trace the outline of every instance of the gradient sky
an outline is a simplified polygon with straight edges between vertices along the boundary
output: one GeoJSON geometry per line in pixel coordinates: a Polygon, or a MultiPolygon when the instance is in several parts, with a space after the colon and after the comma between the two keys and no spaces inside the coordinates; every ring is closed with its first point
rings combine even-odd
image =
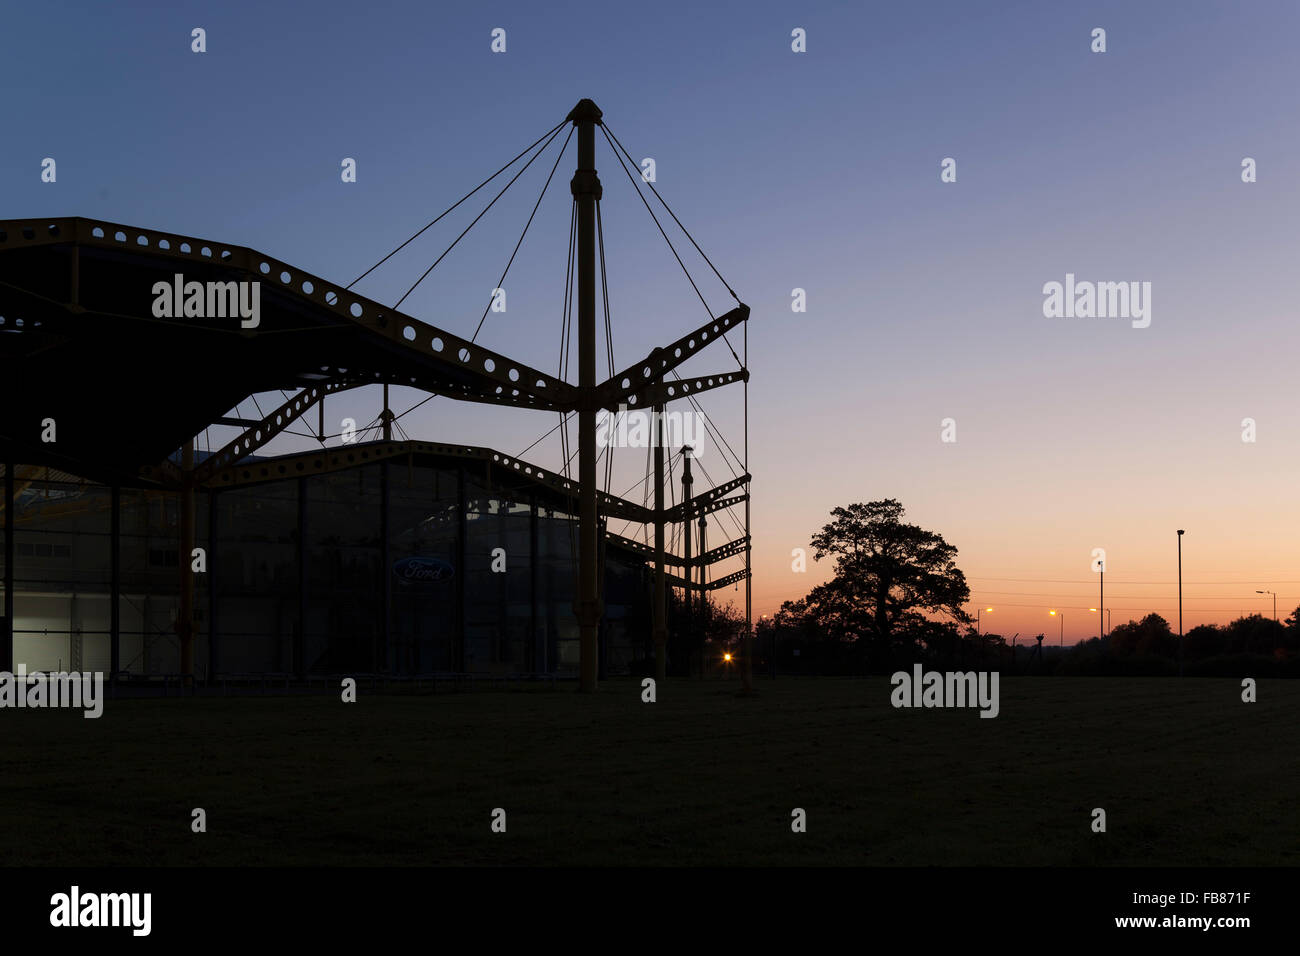
{"type": "MultiPolygon", "coordinates": [[[[658,188],[752,311],[749,350],[756,617],[827,577],[827,561],[792,574],[791,557],[838,505],[896,496],[913,520],[953,542],[988,630],[1059,636],[1049,608],[1064,607],[1066,642],[1098,632],[1091,549],[1105,547],[1114,625],[1155,609],[1177,625],[1176,528],[1184,527],[1184,626],[1273,608],[1255,589],[1277,590],[1280,617],[1299,604],[1295,337],[1300,75],[1293,52],[1300,11],[1294,3],[1010,3],[444,4],[46,3],[8,9],[0,49],[11,79],[1,100],[0,218],[79,215],[247,245],[346,284],[588,97],[634,156],[656,159],[658,188]],[[1153,317],[1145,330],[1119,318],[1044,319],[1042,285],[1070,272],[1082,279],[1153,283],[1153,317]],[[341,158],[357,159],[358,183],[340,183],[341,158]],[[1090,30],[1107,29],[1108,53],[1090,53],[1090,30]],[[39,182],[44,156],[58,160],[58,183],[39,182]],[[190,29],[206,28],[208,53],[190,52],[190,29]],[[958,182],[938,181],[943,157],[958,160],[958,182]],[[792,28],[807,29],[808,53],[790,52],[792,28]],[[792,288],[807,289],[808,313],[790,311],[792,288]],[[490,53],[490,31],[507,30],[507,53],[490,53]],[[1259,182],[1242,184],[1240,162],[1256,159],[1259,182]],[[958,442],[940,442],[940,421],[955,418],[958,442]],[[1258,442],[1241,442],[1242,418],[1257,420],[1258,442]]],[[[616,364],[623,368],[708,318],[599,136],[616,364]]],[[[573,143],[507,281],[508,313],[489,315],[479,342],[548,371],[557,369],[573,143]]],[[[402,307],[412,316],[470,336],[556,155],[558,141],[402,307]]],[[[555,415],[436,399],[401,421],[412,438],[482,444],[515,455],[559,421],[555,415]]],[[[479,210],[478,196],[356,288],[392,304],[479,210]]],[[[740,451],[742,394],[738,385],[704,395],[702,404],[740,451]]],[[[371,390],[330,401],[330,417],[374,418],[379,397],[371,390]]],[[[715,313],[731,302],[694,253],[685,258],[715,313]]],[[[682,369],[697,374],[735,369],[726,347],[717,343],[682,369]]],[[[644,477],[644,452],[616,457],[616,494],[644,477]]],[[[526,456],[546,468],[559,464],[557,435],[526,456]]],[[[712,446],[701,462],[717,482],[731,476],[712,446]]],[[[267,452],[311,448],[289,435],[267,452]]],[[[396,389],[399,413],[422,396],[396,389]]]]}

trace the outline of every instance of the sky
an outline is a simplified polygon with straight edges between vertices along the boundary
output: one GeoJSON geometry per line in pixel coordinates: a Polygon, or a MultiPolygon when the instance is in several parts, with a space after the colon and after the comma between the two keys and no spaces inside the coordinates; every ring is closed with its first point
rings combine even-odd
{"type": "MultiPolygon", "coordinates": [[[[0,48],[12,79],[1,96],[0,218],[85,216],[253,247],[337,283],[350,282],[590,97],[634,159],[654,158],[657,188],[752,313],[748,335],[748,460],[752,483],[754,616],[768,613],[829,577],[828,561],[791,566],[837,505],[896,497],[914,522],[955,544],[985,631],[1057,638],[1073,641],[1099,633],[1093,548],[1104,548],[1113,625],[1155,610],[1177,626],[1177,528],[1183,528],[1183,626],[1258,612],[1288,614],[1300,601],[1294,352],[1299,78],[1293,46],[1300,10],[1294,3],[658,3],[651,6],[592,3],[50,3],[7,10],[0,48]],[[1077,280],[1151,283],[1149,327],[1118,317],[1046,317],[1044,284],[1077,280]],[[57,160],[57,182],[41,182],[42,158],[57,160]],[[356,159],[357,182],[341,181],[342,159],[356,159]],[[193,28],[206,30],[206,53],[191,51],[193,28]],[[956,160],[956,182],[940,181],[943,159],[956,160]],[[1255,159],[1257,182],[1242,182],[1244,158],[1255,159]],[[1106,52],[1092,52],[1094,28],[1106,30],[1106,52]],[[792,311],[793,289],[805,290],[806,312],[792,311]],[[792,51],[793,30],[806,31],[806,52],[792,51]],[[506,52],[491,51],[496,28],[505,30],[506,52]]],[[[601,137],[597,141],[616,368],[624,368],[710,318],[601,137]]],[[[477,341],[535,367],[557,372],[574,148],[571,142],[506,281],[507,311],[489,314],[477,341]]],[[[410,315],[466,337],[473,333],[567,132],[562,135],[401,306],[410,315]]],[[[433,399],[400,420],[411,438],[486,445],[515,456],[559,422],[557,415],[433,399]]],[[[484,191],[355,287],[387,305],[396,302],[491,197],[484,191]]],[[[699,399],[737,453],[744,449],[743,392],[734,384],[699,399]]],[[[669,231],[713,315],[735,303],[686,241],[669,231]]],[[[616,454],[614,492],[641,501],[645,453],[616,454]]],[[[329,417],[374,418],[379,398],[373,389],[330,400],[329,417]]],[[[683,375],[733,371],[737,361],[717,343],[683,366],[683,375]]],[[[699,462],[713,482],[732,477],[721,450],[706,445],[699,462]]],[[[524,456],[545,468],[560,464],[558,433],[524,456]]],[[[310,449],[312,441],[282,435],[266,453],[310,449]]],[[[718,515],[708,544],[737,533],[736,522],[718,515]]],[[[401,413],[424,396],[395,388],[392,406],[401,413]]]]}

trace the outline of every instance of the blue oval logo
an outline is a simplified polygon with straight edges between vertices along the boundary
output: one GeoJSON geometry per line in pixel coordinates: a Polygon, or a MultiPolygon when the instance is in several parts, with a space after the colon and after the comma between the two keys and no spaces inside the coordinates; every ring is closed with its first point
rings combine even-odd
{"type": "Polygon", "coordinates": [[[449,563],[438,558],[414,556],[400,559],[393,564],[393,573],[400,581],[422,585],[450,580],[454,575],[454,569],[449,563]]]}

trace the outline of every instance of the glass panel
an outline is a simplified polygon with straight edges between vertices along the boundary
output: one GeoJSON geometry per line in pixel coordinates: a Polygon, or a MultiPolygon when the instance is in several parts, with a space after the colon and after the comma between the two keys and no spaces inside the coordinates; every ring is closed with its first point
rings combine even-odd
{"type": "Polygon", "coordinates": [[[396,673],[444,673],[456,670],[456,643],[459,639],[459,626],[456,614],[457,576],[465,572],[457,566],[459,549],[459,518],[457,472],[395,463],[389,466],[389,551],[385,572],[390,577],[390,665],[396,673]]]}

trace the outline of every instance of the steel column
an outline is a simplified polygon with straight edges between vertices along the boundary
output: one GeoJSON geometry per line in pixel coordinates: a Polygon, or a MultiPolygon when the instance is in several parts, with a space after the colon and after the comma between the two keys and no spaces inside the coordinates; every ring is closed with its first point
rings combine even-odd
{"type": "Polygon", "coordinates": [[[657,683],[666,680],[666,645],[667,641],[666,610],[664,489],[665,473],[663,416],[664,404],[655,406],[656,437],[654,449],[655,511],[655,570],[653,616],[653,638],[656,656],[655,673],[657,683]]]}
{"type": "Polygon", "coordinates": [[[218,594],[216,576],[216,565],[218,510],[217,494],[216,490],[209,490],[207,494],[208,502],[208,539],[206,572],[208,591],[208,603],[207,624],[209,633],[208,642],[208,682],[214,681],[219,661],[218,638],[218,594]]]}
{"type": "Polygon", "coordinates": [[[182,463],[183,481],[178,497],[180,532],[179,561],[179,607],[176,625],[181,647],[180,669],[184,688],[193,686],[194,642],[195,630],[193,613],[194,593],[193,551],[195,546],[195,525],[193,473],[194,463],[194,443],[191,437],[182,448],[182,463]]]}
{"type": "Polygon", "coordinates": [[[457,629],[458,635],[454,651],[454,670],[461,672],[466,670],[466,597],[467,511],[466,475],[464,465],[457,468],[458,508],[457,565],[454,573],[456,584],[457,629]]]}
{"type": "Polygon", "coordinates": [[[110,496],[111,515],[110,524],[110,681],[114,680],[120,665],[120,604],[121,582],[121,486],[115,483],[111,485],[110,496]]]}
{"type": "Polygon", "coordinates": [[[568,116],[578,131],[578,165],[570,188],[577,202],[577,288],[579,356],[578,370],[579,406],[579,588],[576,611],[580,627],[580,692],[591,693],[597,689],[599,669],[599,630],[601,615],[598,563],[596,412],[598,401],[596,370],[596,274],[595,217],[596,203],[600,197],[600,186],[595,167],[595,126],[600,123],[602,113],[590,99],[582,99],[568,116]]]}
{"type": "MultiPolygon", "coordinates": [[[[692,508],[691,487],[693,483],[690,466],[691,455],[694,450],[689,446],[682,446],[682,511],[684,575],[687,586],[683,590],[683,600],[685,612],[685,628],[687,639],[687,646],[694,652],[694,609],[691,594],[692,573],[691,568],[692,549],[691,538],[692,531],[691,518],[692,508]]],[[[703,656],[701,652],[701,675],[703,677],[703,656]]]]}
{"type": "Polygon", "coordinates": [[[14,667],[14,572],[15,550],[15,486],[14,481],[15,463],[11,460],[5,463],[4,493],[5,551],[4,582],[4,631],[0,635],[0,668],[13,673],[14,667]]]}
{"type": "MultiPolygon", "coordinates": [[[[380,633],[381,646],[379,655],[387,671],[394,672],[404,669],[400,661],[395,661],[391,643],[391,605],[390,534],[390,476],[389,461],[380,462],[381,496],[380,548],[381,552],[380,571],[382,578],[381,588],[380,633]]],[[[387,413],[387,386],[385,386],[385,410],[387,413]]]]}

